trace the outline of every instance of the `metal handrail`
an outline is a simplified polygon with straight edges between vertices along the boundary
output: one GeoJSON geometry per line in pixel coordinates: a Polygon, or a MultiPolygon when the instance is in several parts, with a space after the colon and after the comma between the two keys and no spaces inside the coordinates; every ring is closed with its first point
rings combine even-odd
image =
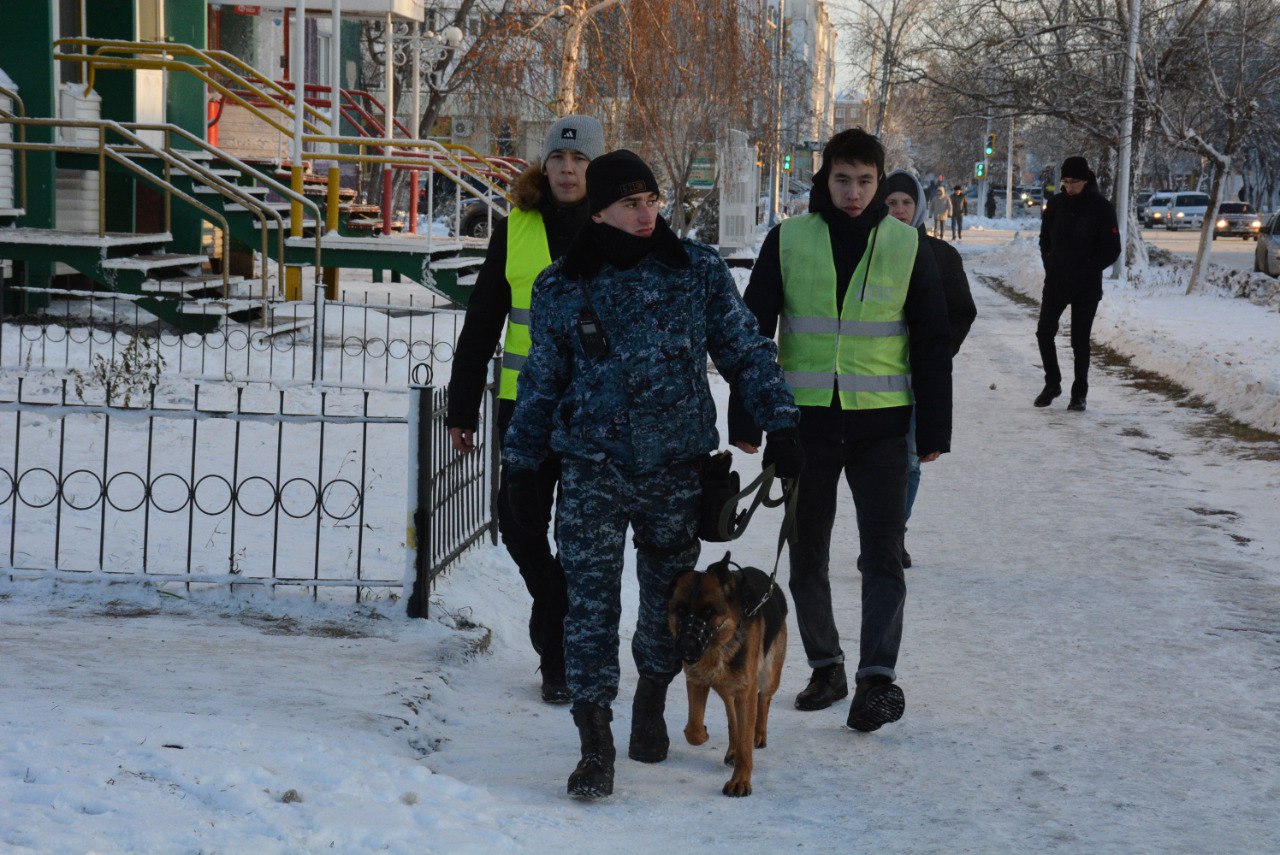
{"type": "MultiPolygon", "coordinates": [[[[180,159],[148,143],[122,124],[109,120],[80,120],[23,118],[9,120],[17,124],[41,127],[74,127],[98,130],[97,154],[99,159],[98,224],[99,237],[105,237],[105,160],[110,159],[147,181],[160,187],[166,194],[176,196],[220,224],[225,234],[230,234],[229,224],[224,216],[174,185],[171,181],[148,170],[128,158],[127,154],[140,150],[158,159],[166,165],[166,171],[176,164],[185,172],[190,159],[180,159]],[[107,131],[113,131],[129,142],[130,148],[119,148],[106,144],[107,131]]],[[[0,148],[19,149],[20,144],[25,150],[81,153],[85,151],[84,146],[54,143],[0,143],[0,148]]],[[[229,265],[223,264],[221,270],[224,300],[229,298],[229,265]]],[[[165,219],[166,232],[171,232],[170,212],[166,204],[165,219]]],[[[251,205],[262,206],[261,202],[245,194],[251,205]]],[[[236,193],[224,193],[234,198],[236,193]]],[[[224,192],[222,188],[213,188],[224,192]]]]}
{"type": "MultiPolygon", "coordinates": [[[[120,69],[180,70],[194,75],[212,89],[229,98],[284,135],[292,135],[292,126],[278,121],[199,66],[166,58],[168,54],[194,56],[204,60],[215,72],[231,79],[245,90],[256,93],[293,121],[293,112],[230,69],[214,61],[203,51],[178,43],[160,43],[124,42],[109,40],[68,38],[57,40],[54,44],[97,46],[99,51],[128,49],[136,53],[162,53],[159,59],[133,59],[122,57],[107,58],[101,54],[53,53],[53,59],[88,64],[87,87],[92,90],[97,68],[120,69]]],[[[321,131],[320,126],[304,120],[304,128],[316,133],[321,131]]],[[[329,121],[324,118],[323,124],[328,127],[329,121]]]]}
{"type": "MultiPolygon", "coordinates": [[[[25,104],[16,91],[0,85],[0,94],[10,99],[17,109],[17,115],[4,110],[0,110],[0,118],[19,119],[26,119],[25,104]]],[[[25,211],[27,206],[26,148],[20,148],[18,152],[18,167],[20,186],[20,194],[19,199],[21,203],[19,207],[25,211]]],[[[25,144],[26,140],[26,130],[25,125],[18,123],[20,143],[25,144]]]]}
{"type": "MultiPolygon", "coordinates": [[[[314,258],[315,282],[321,281],[321,244],[323,215],[318,204],[302,194],[298,194],[290,187],[257,170],[235,157],[210,144],[202,138],[178,126],[167,124],[155,124],[125,123],[129,127],[151,130],[163,130],[168,134],[176,134],[258,182],[282,197],[300,204],[314,212],[316,225],[314,233],[315,243],[314,258]]],[[[275,211],[268,208],[280,223],[280,265],[284,264],[284,252],[283,221],[275,211]]],[[[181,151],[167,145],[168,149],[180,155],[181,151]]]]}

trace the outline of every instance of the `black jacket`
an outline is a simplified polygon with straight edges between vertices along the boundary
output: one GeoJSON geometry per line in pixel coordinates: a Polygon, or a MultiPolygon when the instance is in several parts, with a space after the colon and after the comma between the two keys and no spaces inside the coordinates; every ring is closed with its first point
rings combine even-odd
{"type": "MultiPolygon", "coordinates": [[[[476,430],[485,385],[490,378],[490,365],[511,309],[511,288],[506,276],[508,221],[504,218],[495,223],[485,260],[478,273],[477,280],[465,313],[464,325],[456,344],[448,393],[447,426],[476,430]]],[[[555,260],[564,255],[588,217],[588,207],[585,200],[577,205],[563,207],[545,199],[536,206],[542,213],[551,259],[555,260]]],[[[499,406],[498,418],[499,436],[504,433],[514,408],[514,402],[503,400],[499,406]]]]}
{"type": "Polygon", "coordinates": [[[945,240],[928,235],[922,224],[918,230],[931,250],[937,265],[946,301],[950,331],[951,352],[953,356],[957,354],[972,325],[977,313],[961,257],[956,249],[945,240]]]}
{"type": "MultiPolygon", "coordinates": [[[[951,354],[947,306],[934,257],[924,241],[919,242],[904,309],[910,340],[910,359],[917,412],[917,450],[921,456],[950,450],[952,389],[951,384],[951,354]]],[[[851,218],[833,206],[826,190],[826,169],[814,176],[809,209],[826,219],[830,233],[838,283],[837,305],[842,305],[849,281],[866,248],[871,229],[889,214],[879,200],[857,218],[851,218]]],[[[905,435],[912,410],[910,406],[863,410],[842,410],[836,395],[831,407],[801,407],[800,435],[846,442],[905,435]]],[[[783,288],[779,249],[779,227],[767,234],[743,298],[757,318],[762,335],[773,338],[783,306],[783,288]]],[[[730,441],[760,445],[761,433],[735,394],[731,394],[728,417],[730,441]]]]}
{"type": "Polygon", "coordinates": [[[1091,179],[1079,195],[1071,196],[1062,191],[1050,197],[1042,219],[1039,244],[1045,272],[1045,293],[1066,300],[1101,300],[1103,271],[1117,260],[1121,251],[1116,215],[1113,206],[1101,195],[1095,179],[1091,179]]]}

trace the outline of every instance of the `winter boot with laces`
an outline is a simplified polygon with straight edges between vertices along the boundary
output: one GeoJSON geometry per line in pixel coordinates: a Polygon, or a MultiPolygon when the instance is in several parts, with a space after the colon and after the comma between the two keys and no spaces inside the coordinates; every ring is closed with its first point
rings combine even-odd
{"type": "Polygon", "coordinates": [[[843,663],[835,663],[814,669],[812,676],[806,688],[799,693],[795,700],[795,707],[800,710],[811,711],[824,709],[848,695],[847,679],[843,663]]]}
{"type": "Polygon", "coordinates": [[[568,780],[567,789],[568,794],[586,799],[594,799],[611,795],[613,791],[614,769],[616,755],[610,723],[612,719],[611,709],[593,704],[587,704],[573,712],[573,719],[578,728],[581,742],[581,759],[568,780]]]}
{"type": "Polygon", "coordinates": [[[634,760],[647,763],[661,762],[667,758],[670,743],[664,719],[665,699],[671,677],[654,677],[642,674],[639,679],[633,703],[632,720],[628,756],[634,760]]]}

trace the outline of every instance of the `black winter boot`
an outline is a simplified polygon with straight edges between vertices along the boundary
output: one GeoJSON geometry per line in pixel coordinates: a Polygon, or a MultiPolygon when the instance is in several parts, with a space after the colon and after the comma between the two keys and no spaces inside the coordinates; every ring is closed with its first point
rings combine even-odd
{"type": "Polygon", "coordinates": [[[1035,399],[1033,403],[1034,407],[1046,407],[1050,405],[1055,398],[1062,394],[1062,389],[1060,384],[1056,384],[1046,383],[1043,390],[1035,399]]]}
{"type": "Polygon", "coordinates": [[[647,763],[656,763],[664,760],[668,757],[669,739],[664,719],[665,699],[671,677],[657,678],[642,674],[639,679],[633,703],[632,720],[628,756],[634,760],[647,763]]]}
{"type": "Polygon", "coordinates": [[[824,709],[848,695],[846,672],[842,663],[835,663],[814,669],[808,685],[795,698],[795,707],[800,710],[811,711],[824,709]]]}
{"type": "Polygon", "coordinates": [[[616,754],[610,723],[612,719],[611,709],[593,704],[589,704],[573,712],[573,718],[579,730],[582,756],[577,766],[568,779],[567,793],[587,800],[612,795],[616,754]]]}
{"type": "Polygon", "coordinates": [[[572,699],[566,680],[564,656],[562,650],[557,652],[544,652],[541,657],[540,663],[541,677],[541,697],[544,702],[550,704],[562,704],[567,703],[572,699]]]}

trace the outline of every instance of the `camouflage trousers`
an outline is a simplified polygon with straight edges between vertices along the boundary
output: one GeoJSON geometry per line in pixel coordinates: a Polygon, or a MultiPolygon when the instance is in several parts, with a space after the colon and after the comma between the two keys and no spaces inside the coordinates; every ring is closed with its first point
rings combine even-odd
{"type": "Polygon", "coordinates": [[[667,624],[666,594],[671,578],[696,564],[701,547],[696,537],[700,489],[699,474],[689,465],[677,465],[663,472],[640,476],[625,474],[608,464],[564,458],[559,509],[558,547],[567,580],[569,608],[565,623],[566,678],[576,709],[590,703],[608,707],[616,697],[619,681],[619,635],[624,548],[628,524],[634,529],[637,543],[649,548],[637,549],[639,603],[637,624],[632,640],[632,653],[638,672],[667,680],[679,671],[679,662],[667,624]]]}

